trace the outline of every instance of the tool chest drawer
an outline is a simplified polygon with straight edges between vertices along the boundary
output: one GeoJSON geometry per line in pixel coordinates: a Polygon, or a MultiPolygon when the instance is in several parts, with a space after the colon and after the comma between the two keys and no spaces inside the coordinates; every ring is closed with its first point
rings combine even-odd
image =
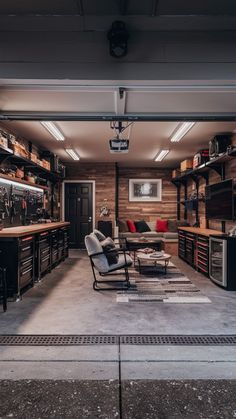
{"type": "Polygon", "coordinates": [[[19,259],[22,260],[31,256],[33,256],[34,252],[34,237],[32,236],[28,236],[30,237],[26,237],[19,240],[19,259]]]}

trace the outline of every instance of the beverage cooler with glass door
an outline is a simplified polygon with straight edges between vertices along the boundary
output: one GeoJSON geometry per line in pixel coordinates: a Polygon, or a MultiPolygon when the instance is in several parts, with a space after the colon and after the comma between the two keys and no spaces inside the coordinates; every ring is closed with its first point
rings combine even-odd
{"type": "Polygon", "coordinates": [[[236,236],[229,236],[225,234],[220,235],[210,235],[209,252],[209,274],[212,281],[228,290],[236,290],[236,236]]]}

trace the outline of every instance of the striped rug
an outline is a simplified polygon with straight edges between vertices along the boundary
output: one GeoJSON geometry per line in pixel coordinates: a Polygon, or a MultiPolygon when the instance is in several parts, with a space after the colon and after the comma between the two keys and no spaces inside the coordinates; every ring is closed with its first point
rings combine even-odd
{"type": "Polygon", "coordinates": [[[164,270],[162,266],[157,267],[149,266],[141,271],[143,272],[140,274],[137,269],[133,267],[129,269],[131,286],[129,290],[122,290],[117,292],[116,299],[117,303],[140,302],[149,302],[176,303],[174,304],[183,303],[197,304],[202,303],[211,303],[211,300],[201,292],[199,288],[197,287],[183,274],[179,270],[171,261],[168,266],[166,275],[164,274],[164,270]]]}

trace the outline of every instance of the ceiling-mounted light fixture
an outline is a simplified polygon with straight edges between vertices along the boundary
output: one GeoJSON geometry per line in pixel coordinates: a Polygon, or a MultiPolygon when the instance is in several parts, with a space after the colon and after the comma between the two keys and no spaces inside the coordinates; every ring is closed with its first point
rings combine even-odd
{"type": "Polygon", "coordinates": [[[195,122],[184,122],[179,124],[172,134],[170,138],[171,142],[179,142],[190,130],[195,124],[195,122]]]}
{"type": "Polygon", "coordinates": [[[154,160],[158,162],[162,161],[167,155],[170,151],[169,149],[162,149],[164,150],[160,150],[157,154],[154,160]]]}
{"type": "Polygon", "coordinates": [[[80,160],[80,157],[78,153],[76,152],[71,148],[66,148],[65,150],[67,153],[72,159],[77,161],[80,160]]]}
{"type": "Polygon", "coordinates": [[[110,51],[110,55],[116,58],[120,58],[125,56],[127,53],[127,47],[128,49],[127,43],[129,36],[125,23],[121,21],[114,21],[110,29],[107,34],[107,38],[109,41],[110,45],[109,49],[110,51]]]}
{"type": "Polygon", "coordinates": [[[58,141],[63,141],[65,140],[65,136],[62,133],[53,122],[47,121],[40,121],[41,125],[45,128],[46,128],[49,133],[58,141]]]}

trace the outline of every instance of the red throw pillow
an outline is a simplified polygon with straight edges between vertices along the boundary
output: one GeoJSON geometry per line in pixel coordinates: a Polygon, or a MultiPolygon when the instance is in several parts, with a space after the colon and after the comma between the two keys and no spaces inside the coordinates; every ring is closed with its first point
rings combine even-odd
{"type": "Polygon", "coordinates": [[[134,222],[131,220],[127,220],[127,224],[130,232],[133,233],[137,232],[136,231],[136,228],[134,222]]]}
{"type": "Polygon", "coordinates": [[[168,230],[168,220],[165,220],[157,219],[156,224],[156,231],[159,232],[167,232],[168,230]]]}

